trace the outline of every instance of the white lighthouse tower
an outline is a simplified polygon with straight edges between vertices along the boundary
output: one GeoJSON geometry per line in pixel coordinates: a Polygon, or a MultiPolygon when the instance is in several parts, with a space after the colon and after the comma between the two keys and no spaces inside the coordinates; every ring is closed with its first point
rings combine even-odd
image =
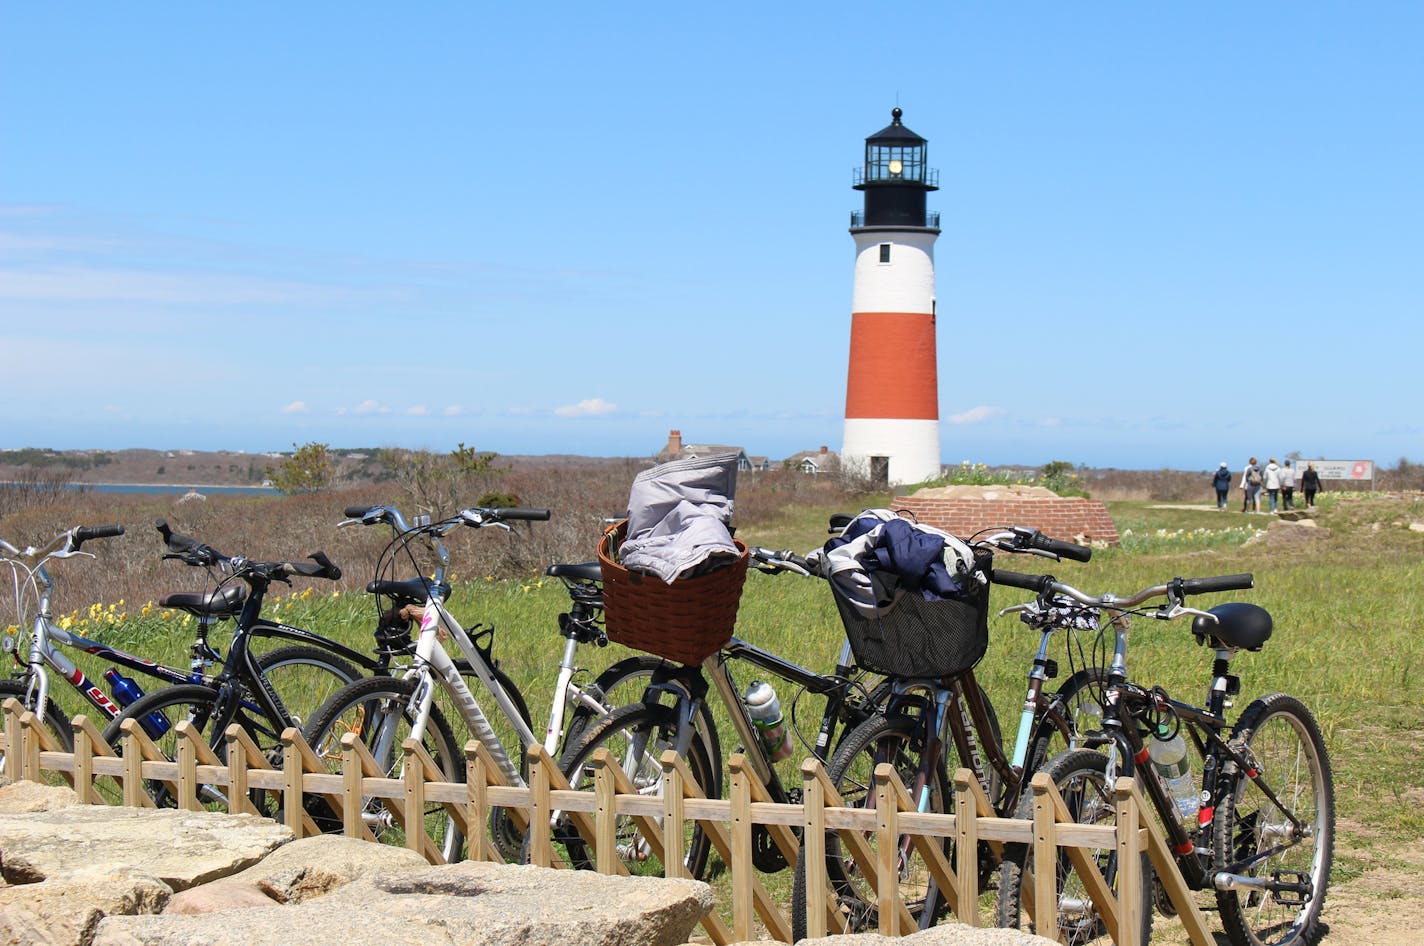
{"type": "Polygon", "coordinates": [[[938,214],[926,212],[926,194],[937,189],[938,172],[926,168],[926,141],[901,124],[902,110],[896,107],[890,125],[866,139],[864,165],[857,173],[854,188],[864,193],[864,210],[852,214],[851,232],[856,245],[851,338],[842,457],[843,467],[880,484],[908,484],[938,477],[941,470],[939,436],[933,245],[940,231],[938,214]]]}

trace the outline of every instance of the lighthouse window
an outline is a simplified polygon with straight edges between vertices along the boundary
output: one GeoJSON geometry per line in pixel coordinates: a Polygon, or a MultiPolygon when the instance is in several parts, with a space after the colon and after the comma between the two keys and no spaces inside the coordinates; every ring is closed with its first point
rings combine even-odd
{"type": "Polygon", "coordinates": [[[883,243],[879,245],[879,263],[890,263],[891,244],[887,243],[883,243]]]}

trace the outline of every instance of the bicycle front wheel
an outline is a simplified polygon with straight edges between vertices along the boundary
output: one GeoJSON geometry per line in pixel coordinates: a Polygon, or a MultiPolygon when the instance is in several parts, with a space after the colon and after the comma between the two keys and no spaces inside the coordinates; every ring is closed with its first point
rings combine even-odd
{"type": "MultiPolygon", "coordinates": [[[[54,699],[50,698],[46,702],[45,711],[41,720],[41,725],[55,741],[63,752],[73,752],[73,734],[71,725],[54,699]]],[[[28,687],[24,681],[13,679],[2,679],[0,683],[0,703],[12,697],[33,711],[32,702],[27,699],[28,687]]],[[[47,772],[42,775],[42,783],[52,785],[66,785],[70,784],[63,774],[56,772],[47,772]]],[[[4,772],[5,762],[5,754],[0,750],[0,772],[4,772]]]]}
{"type": "MultiPolygon", "coordinates": [[[[597,749],[608,748],[639,795],[660,796],[662,789],[661,754],[674,746],[677,733],[677,711],[671,706],[637,704],[618,708],[585,730],[583,741],[567,749],[559,764],[575,790],[593,791],[594,769],[588,763],[597,749]]],[[[631,817],[618,817],[615,832],[616,852],[632,875],[665,876],[663,861],[654,854],[648,838],[631,817]]],[[[702,880],[707,874],[711,841],[697,822],[688,821],[684,835],[684,866],[689,876],[702,880]]],[[[707,756],[704,741],[694,736],[689,745],[686,760],[697,783],[712,797],[718,797],[718,768],[707,756]]],[[[571,863],[577,868],[594,869],[596,851],[568,823],[556,827],[556,839],[564,844],[571,863]]]]}
{"type": "MultiPolygon", "coordinates": [[[[336,692],[316,713],[302,735],[331,771],[339,771],[342,764],[342,738],[348,733],[357,734],[378,767],[389,778],[402,778],[404,760],[402,746],[416,722],[409,706],[419,680],[386,677],[362,678],[336,692]]],[[[464,761],[450,726],[440,708],[432,702],[421,743],[448,782],[464,782],[464,761]]],[[[463,835],[441,804],[428,803],[420,829],[431,839],[446,863],[463,858],[463,835]]],[[[361,818],[380,842],[403,845],[411,826],[402,826],[391,806],[380,799],[367,799],[361,818]]],[[[311,814],[325,832],[341,831],[341,822],[325,803],[312,803],[311,814]]],[[[402,808],[400,800],[391,800],[396,809],[402,808]]]]}
{"type": "MultiPolygon", "coordinates": [[[[952,811],[953,793],[943,764],[936,764],[932,772],[921,772],[924,739],[919,718],[899,715],[872,717],[846,735],[826,771],[846,807],[875,807],[874,770],[882,761],[892,764],[904,784],[921,799],[923,812],[944,813],[952,811]]],[[[879,914],[875,889],[837,832],[826,832],[826,868],[838,909],[845,920],[847,934],[878,929],[879,914]]],[[[899,841],[898,892],[915,919],[921,919],[930,895],[931,875],[921,855],[903,836],[899,841]]],[[[793,880],[792,909],[793,931],[797,940],[806,936],[806,868],[803,861],[797,865],[793,880]]],[[[934,920],[946,909],[947,900],[942,895],[934,897],[934,920]]],[[[864,837],[873,853],[877,843],[872,833],[864,837]]],[[[951,844],[946,838],[943,842],[945,855],[953,859],[951,844]]]]}
{"type": "MultiPolygon", "coordinates": [[[[1093,942],[1107,942],[1107,930],[1082,881],[1072,867],[1066,849],[1060,848],[1053,864],[1042,866],[1055,872],[1057,930],[1035,930],[1032,915],[1025,905],[1025,896],[1035,865],[1031,846],[1015,844],[1007,850],[1001,868],[997,915],[998,926],[1032,931],[1069,946],[1079,946],[1093,942]]],[[[1107,755],[1093,750],[1074,750],[1052,759],[1039,770],[1050,776],[1077,824],[1115,825],[1116,813],[1107,781],[1107,755]]],[[[1141,854],[1140,913],[1141,925],[1139,942],[1149,942],[1152,917],[1152,884],[1148,854],[1141,854]]],[[[1111,889],[1116,890],[1120,868],[1115,847],[1084,850],[1111,889]]],[[[1027,793],[1020,801],[1015,818],[1032,820],[1035,800],[1027,793]]]]}
{"type": "Polygon", "coordinates": [[[1254,701],[1242,715],[1233,732],[1233,744],[1246,748],[1258,771],[1257,779],[1238,769],[1230,775],[1213,820],[1214,871],[1262,883],[1261,887],[1239,885],[1216,893],[1224,928],[1236,946],[1310,946],[1321,938],[1320,921],[1332,859],[1335,814],[1332,774],[1322,734],[1310,711],[1296,698],[1278,693],[1254,701]],[[1276,797],[1268,798],[1263,786],[1276,797]]]}
{"type": "MultiPolygon", "coordinates": [[[[207,745],[214,746],[217,737],[215,714],[220,692],[216,688],[197,684],[180,684],[149,692],[132,703],[104,729],[103,738],[119,755],[124,752],[122,725],[126,720],[135,720],[166,760],[173,760],[177,757],[179,738],[176,727],[182,721],[190,722],[207,745]]],[[[145,780],[144,788],[159,807],[177,807],[177,796],[167,784],[159,781],[145,780]]],[[[215,788],[201,790],[200,800],[226,804],[226,798],[215,788]]]]}

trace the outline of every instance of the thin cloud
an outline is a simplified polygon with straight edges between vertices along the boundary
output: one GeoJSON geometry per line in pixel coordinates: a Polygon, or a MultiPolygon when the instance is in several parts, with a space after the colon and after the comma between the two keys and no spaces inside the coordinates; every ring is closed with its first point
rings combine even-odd
{"type": "Polygon", "coordinates": [[[217,273],[171,273],[77,266],[56,266],[47,268],[0,270],[0,298],[11,301],[137,303],[156,305],[321,304],[350,300],[354,294],[348,290],[245,276],[235,276],[217,273]]]}
{"type": "Polygon", "coordinates": [[[946,419],[950,424],[963,425],[982,423],[1005,413],[1003,408],[980,405],[960,413],[951,415],[946,419]]]}
{"type": "Polygon", "coordinates": [[[617,410],[617,405],[600,398],[593,398],[581,401],[576,404],[555,408],[554,413],[559,416],[568,417],[597,416],[608,414],[617,410]]]}
{"type": "Polygon", "coordinates": [[[281,408],[280,412],[284,414],[305,414],[310,412],[309,408],[301,399],[290,403],[281,408]]]}
{"type": "Polygon", "coordinates": [[[404,413],[408,416],[414,416],[421,417],[428,416],[430,412],[429,408],[423,405],[415,405],[406,409],[404,413]]]}
{"type": "Polygon", "coordinates": [[[443,416],[450,417],[461,416],[467,413],[467,408],[461,405],[456,404],[446,406],[441,412],[443,416]]]}
{"type": "Polygon", "coordinates": [[[353,409],[353,413],[358,415],[379,414],[387,414],[391,412],[391,409],[372,399],[368,399],[363,401],[353,409]]]}

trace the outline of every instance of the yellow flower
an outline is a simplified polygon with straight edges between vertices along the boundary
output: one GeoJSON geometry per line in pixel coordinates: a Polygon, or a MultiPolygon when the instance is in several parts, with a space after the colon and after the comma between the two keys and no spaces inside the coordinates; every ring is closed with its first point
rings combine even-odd
{"type": "Polygon", "coordinates": [[[140,612],[141,616],[146,618],[150,615],[152,608],[152,603],[151,601],[143,605],[140,612]]]}
{"type": "Polygon", "coordinates": [[[302,591],[300,595],[301,600],[306,600],[310,598],[314,590],[309,586],[302,591]]]}
{"type": "Polygon", "coordinates": [[[73,626],[74,622],[73,618],[69,616],[65,616],[60,619],[59,624],[60,627],[67,630],[73,626]]]}

